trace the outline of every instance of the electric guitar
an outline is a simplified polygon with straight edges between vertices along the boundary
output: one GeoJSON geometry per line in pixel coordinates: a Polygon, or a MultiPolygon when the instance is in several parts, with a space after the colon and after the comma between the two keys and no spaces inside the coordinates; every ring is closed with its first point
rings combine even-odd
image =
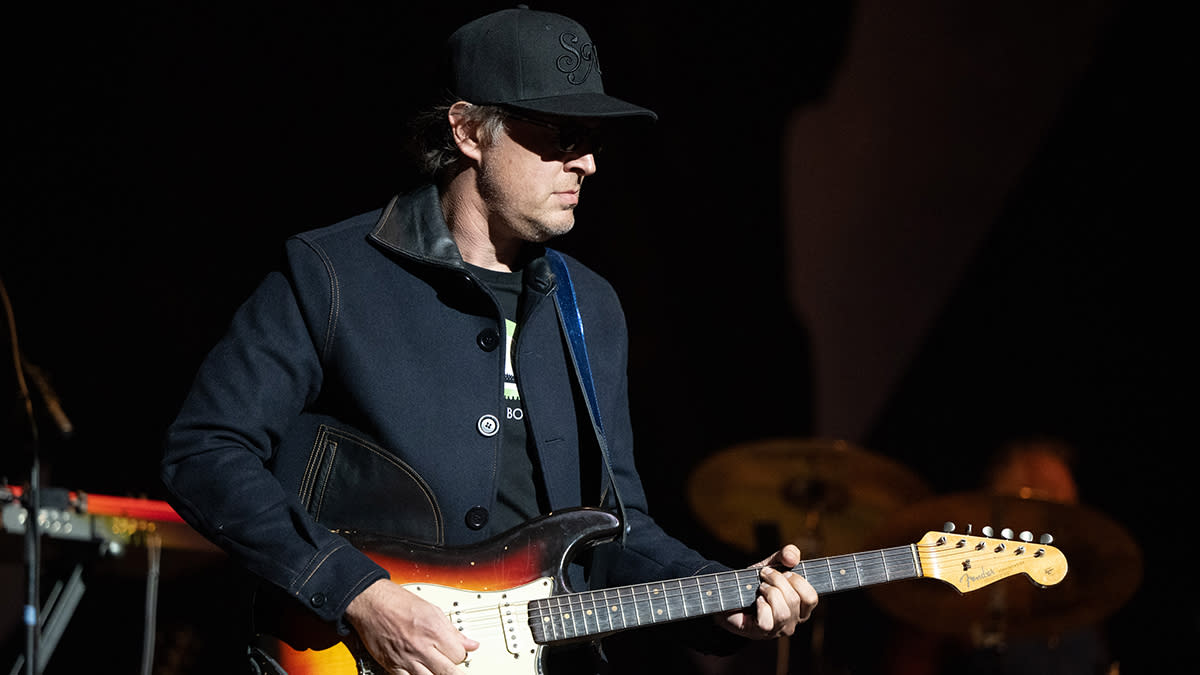
{"type": "MultiPolygon", "coordinates": [[[[392,580],[444,610],[460,631],[481,643],[458,668],[461,673],[534,675],[541,672],[542,649],[555,645],[590,640],[619,631],[747,608],[755,602],[760,582],[758,569],[751,568],[586,592],[569,592],[563,581],[566,566],[583,547],[614,538],[620,531],[619,519],[603,510],[580,508],[551,514],[472,547],[444,548],[377,537],[352,537],[350,541],[390,572],[392,580]]],[[[1048,543],[1033,543],[1031,534],[1012,540],[930,531],[917,544],[805,561],[792,570],[802,576],[821,594],[921,577],[939,579],[965,594],[1021,572],[1040,587],[1059,583],[1068,571],[1065,555],[1048,543]]],[[[327,648],[296,650],[282,640],[275,642],[277,660],[289,675],[370,675],[384,672],[353,637],[327,648]]]]}

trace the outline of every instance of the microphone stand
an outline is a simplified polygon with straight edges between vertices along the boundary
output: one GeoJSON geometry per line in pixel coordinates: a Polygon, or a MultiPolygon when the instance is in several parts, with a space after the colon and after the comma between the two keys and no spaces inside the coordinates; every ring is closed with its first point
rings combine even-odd
{"type": "Polygon", "coordinates": [[[12,359],[18,391],[18,398],[29,424],[30,470],[27,486],[22,492],[20,502],[24,509],[24,559],[26,574],[26,602],[21,616],[26,630],[24,654],[12,672],[23,666],[25,675],[40,675],[83,591],[78,567],[64,589],[56,587],[47,606],[46,618],[41,613],[41,578],[42,554],[40,518],[43,498],[40,431],[26,378],[27,374],[35,383],[48,413],[64,438],[70,437],[73,430],[49,384],[40,370],[21,356],[13,310],[4,284],[0,280],[0,296],[8,326],[12,359]]]}
{"type": "Polygon", "coordinates": [[[40,440],[31,397],[25,380],[12,307],[4,285],[0,282],[0,299],[3,303],[9,329],[12,352],[12,360],[18,387],[18,396],[30,425],[31,469],[27,488],[21,497],[25,510],[24,560],[26,567],[26,603],[23,609],[23,622],[26,630],[25,651],[25,672],[29,675],[36,675],[39,649],[39,623],[41,546],[38,518],[40,511],[40,440]]]}

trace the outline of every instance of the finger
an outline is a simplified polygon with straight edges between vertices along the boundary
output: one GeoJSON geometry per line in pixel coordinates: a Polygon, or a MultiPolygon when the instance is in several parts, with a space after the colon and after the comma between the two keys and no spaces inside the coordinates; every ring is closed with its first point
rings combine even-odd
{"type": "Polygon", "coordinates": [[[773,628],[774,624],[774,610],[766,598],[761,596],[756,599],[756,607],[754,627],[762,636],[768,636],[773,628]]]}
{"type": "Polygon", "coordinates": [[[442,665],[434,666],[428,666],[423,663],[416,663],[411,666],[410,675],[454,675],[454,666],[447,661],[443,661],[442,665]]]}
{"type": "Polygon", "coordinates": [[[794,578],[789,579],[791,585],[799,597],[799,603],[800,621],[805,621],[809,619],[819,601],[819,596],[814,587],[805,579],[799,575],[795,575],[794,578]]]}
{"type": "Polygon", "coordinates": [[[801,552],[799,548],[792,544],[788,544],[779,551],[779,562],[788,568],[793,568],[801,563],[801,552]]]}
{"type": "MultiPolygon", "coordinates": [[[[769,611],[766,624],[760,620],[759,625],[764,631],[771,633],[783,628],[796,613],[797,607],[790,604],[789,599],[781,587],[774,585],[765,585],[760,588],[760,597],[764,602],[769,611]]],[[[795,599],[798,606],[799,598],[798,594],[795,599]]]]}
{"type": "Polygon", "coordinates": [[[796,567],[801,562],[802,556],[799,548],[792,544],[788,544],[768,557],[750,567],[755,568],[762,568],[772,566],[785,567],[789,569],[796,567]]]}
{"type": "MultiPolygon", "coordinates": [[[[764,585],[760,587],[764,593],[768,593],[767,597],[778,609],[782,609],[788,615],[794,614],[800,607],[802,599],[794,584],[798,580],[803,580],[797,575],[790,572],[782,573],[768,568],[760,575],[763,579],[764,585]]],[[[784,616],[784,620],[788,617],[784,616]]]]}
{"type": "Polygon", "coordinates": [[[436,653],[431,658],[428,665],[431,671],[437,675],[448,675],[459,672],[456,667],[467,660],[468,653],[460,641],[453,644],[437,645],[436,653]]]}
{"type": "Polygon", "coordinates": [[[442,646],[441,644],[437,645],[438,651],[448,659],[454,666],[465,663],[469,656],[469,652],[477,650],[481,645],[481,643],[469,637],[464,633],[455,631],[459,639],[452,644],[442,646]]]}
{"type": "Polygon", "coordinates": [[[816,591],[801,575],[789,572],[771,576],[772,589],[778,591],[778,596],[768,593],[767,597],[775,610],[775,628],[789,635],[793,633],[797,624],[808,619],[817,600],[816,591]]]}

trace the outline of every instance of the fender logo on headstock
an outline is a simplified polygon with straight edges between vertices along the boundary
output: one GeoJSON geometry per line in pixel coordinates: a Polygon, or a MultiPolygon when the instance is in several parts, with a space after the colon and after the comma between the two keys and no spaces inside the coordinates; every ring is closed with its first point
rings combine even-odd
{"type": "Polygon", "coordinates": [[[987,569],[980,570],[978,574],[974,574],[964,573],[960,578],[960,582],[961,586],[969,590],[974,583],[989,579],[995,575],[995,571],[990,568],[985,568],[987,569]]]}

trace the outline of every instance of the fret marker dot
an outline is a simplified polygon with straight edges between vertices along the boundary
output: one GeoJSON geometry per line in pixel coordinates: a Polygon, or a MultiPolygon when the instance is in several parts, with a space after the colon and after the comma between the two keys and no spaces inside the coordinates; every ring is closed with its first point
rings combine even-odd
{"type": "Polygon", "coordinates": [[[618,611],[617,605],[616,607],[615,605],[611,607],[611,611],[614,612],[618,611]]]}
{"type": "Polygon", "coordinates": [[[843,569],[841,569],[840,571],[839,569],[839,574],[844,576],[846,573],[847,572],[843,569]]]}
{"type": "Polygon", "coordinates": [[[660,593],[660,589],[659,588],[655,588],[652,592],[657,595],[658,594],[660,593]]]}
{"type": "Polygon", "coordinates": [[[548,616],[542,618],[543,623],[547,623],[550,621],[550,617],[548,616]]]}
{"type": "Polygon", "coordinates": [[[707,595],[711,597],[712,595],[712,591],[706,591],[706,595],[707,595]]]}
{"type": "Polygon", "coordinates": [[[571,615],[567,614],[563,614],[562,617],[564,619],[569,619],[571,615]]]}
{"type": "Polygon", "coordinates": [[[657,610],[657,614],[662,615],[663,613],[664,612],[660,609],[661,610],[657,610]]]}
{"type": "Polygon", "coordinates": [[[590,616],[591,615],[593,614],[592,610],[586,610],[586,614],[590,616]]]}

